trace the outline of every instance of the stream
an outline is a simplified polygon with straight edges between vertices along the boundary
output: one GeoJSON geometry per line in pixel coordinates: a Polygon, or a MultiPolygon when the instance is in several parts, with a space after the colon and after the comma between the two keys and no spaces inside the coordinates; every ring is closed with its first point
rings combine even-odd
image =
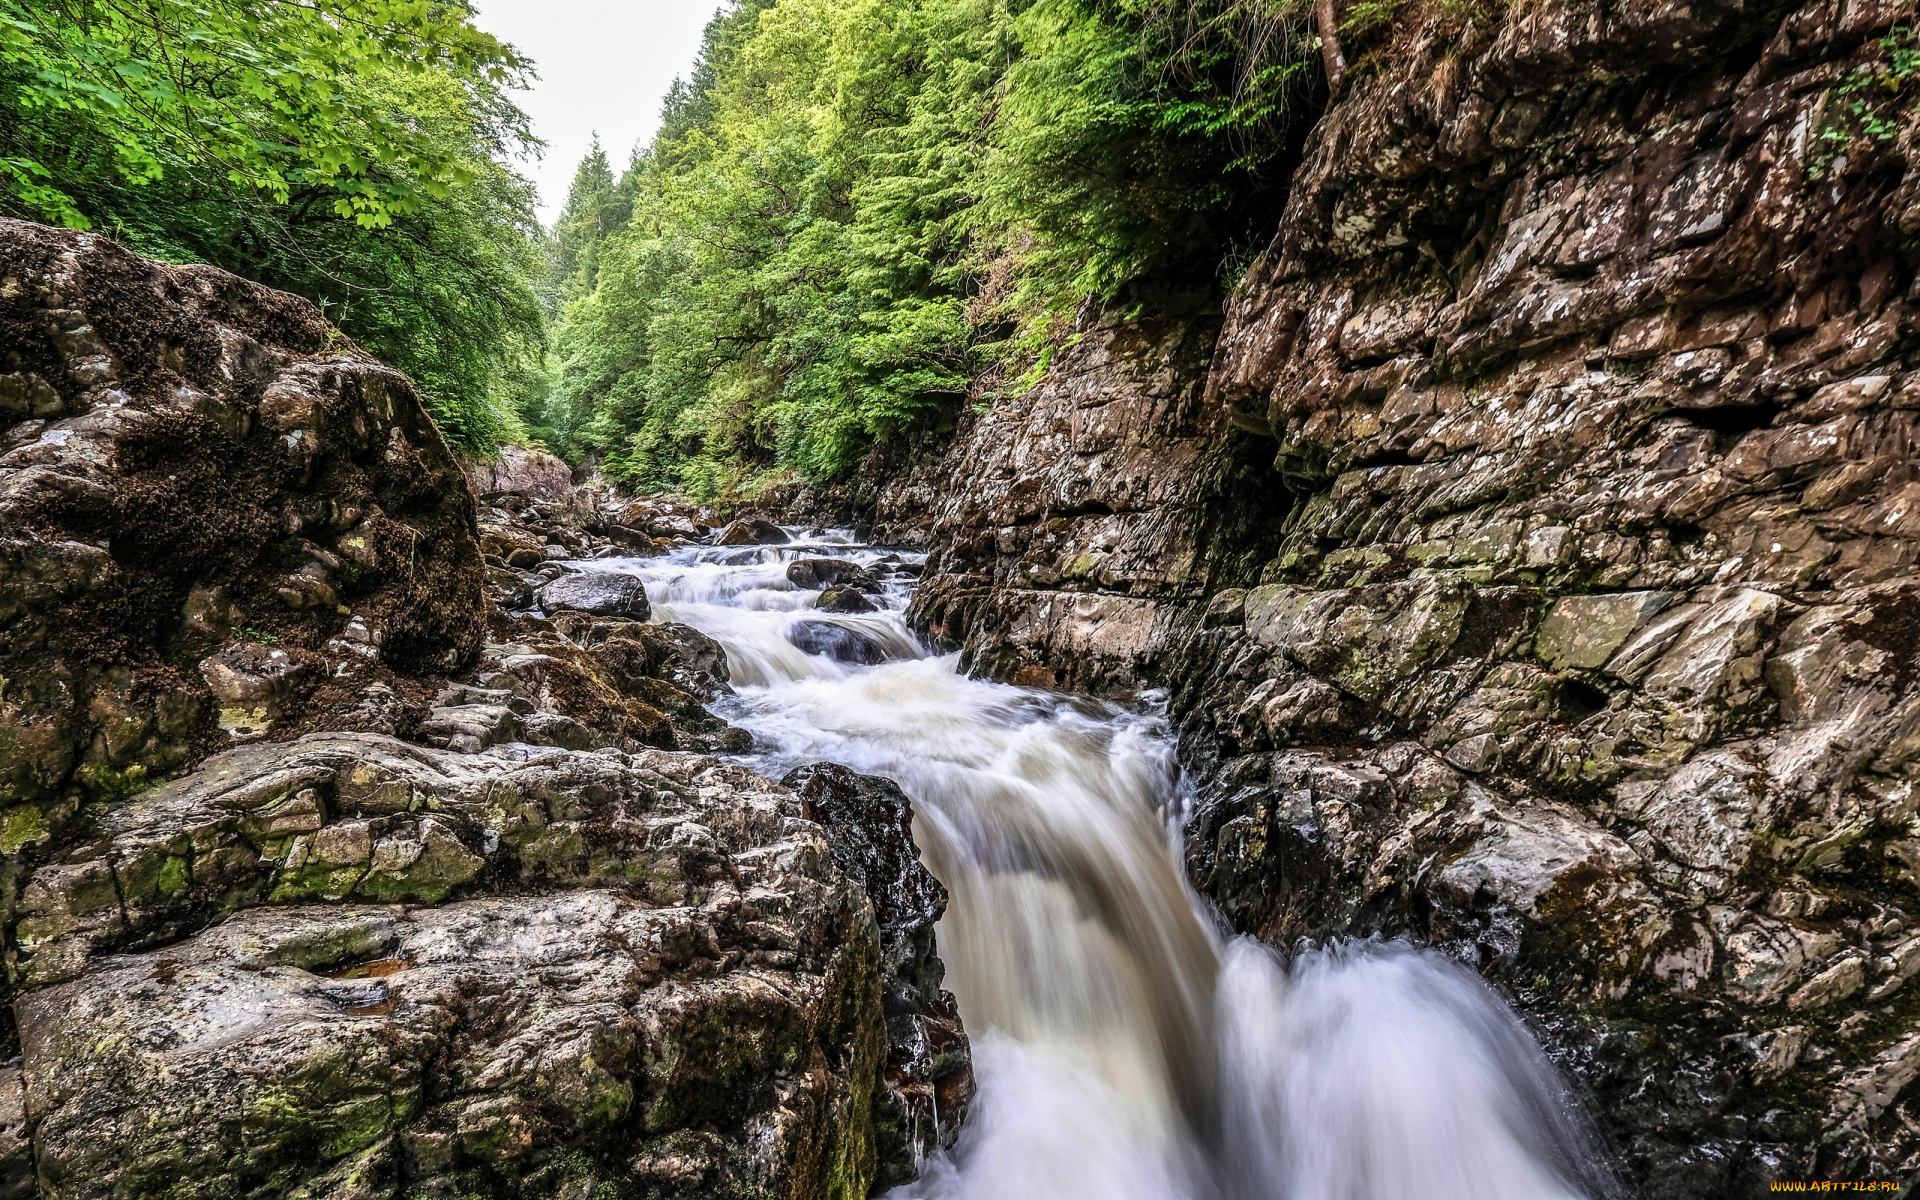
{"type": "Polygon", "coordinates": [[[1229,935],[1183,879],[1178,843],[1185,793],[1172,733],[1149,697],[1132,707],[966,678],[955,655],[930,654],[904,620],[921,556],[856,544],[847,532],[793,529],[789,546],[683,547],[661,557],[575,564],[644,579],[657,621],[684,621],[725,645],[736,692],[715,709],[755,735],[756,749],[741,760],[777,779],[791,766],[826,759],[897,781],[914,802],[921,857],[952,894],[938,943],[973,1046],[979,1097],[953,1151],[928,1162],[921,1180],[890,1193],[894,1200],[1566,1200],[1604,1195],[1607,1183],[1565,1089],[1525,1028],[1480,978],[1438,954],[1401,943],[1351,942],[1280,957],[1253,940],[1229,935]],[[876,612],[828,613],[787,577],[790,563],[820,557],[858,564],[874,577],[876,612]]]}

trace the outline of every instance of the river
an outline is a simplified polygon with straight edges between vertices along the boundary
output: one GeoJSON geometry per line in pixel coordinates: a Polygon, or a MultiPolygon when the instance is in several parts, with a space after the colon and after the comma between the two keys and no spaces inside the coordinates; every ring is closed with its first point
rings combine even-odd
{"type": "Polygon", "coordinates": [[[1606,1178],[1563,1085],[1522,1024],[1478,977],[1436,953],[1399,943],[1347,943],[1279,955],[1223,929],[1181,875],[1178,842],[1184,791],[1173,736],[1149,695],[1131,707],[966,678],[955,655],[930,654],[904,621],[920,556],[855,544],[846,532],[794,530],[790,546],[681,548],[661,557],[575,564],[643,578],[658,620],[689,623],[725,646],[736,692],[716,707],[757,740],[746,762],[776,778],[793,765],[826,759],[897,781],[914,802],[921,857],[952,894],[938,941],[973,1047],[979,1095],[954,1150],[929,1162],[921,1180],[892,1192],[893,1200],[1567,1200],[1604,1195],[1606,1178]],[[824,613],[787,575],[793,561],[823,557],[859,565],[879,584],[873,613],[824,613]]]}

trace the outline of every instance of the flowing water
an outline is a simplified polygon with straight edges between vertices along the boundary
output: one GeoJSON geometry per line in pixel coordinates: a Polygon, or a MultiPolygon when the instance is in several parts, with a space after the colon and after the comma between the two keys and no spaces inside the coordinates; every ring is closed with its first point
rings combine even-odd
{"type": "Polygon", "coordinates": [[[1177,850],[1181,781],[1170,731],[1148,701],[1135,709],[965,678],[954,656],[929,655],[903,620],[919,557],[855,545],[847,535],[819,532],[782,547],[685,547],[664,557],[575,564],[642,577],[659,620],[687,622],[725,645],[737,693],[718,707],[757,738],[749,763],[776,777],[795,764],[827,759],[896,780],[913,799],[922,858],[952,893],[938,942],[974,1048],[979,1095],[955,1150],[928,1163],[922,1180],[894,1192],[894,1200],[1565,1200],[1598,1195],[1604,1185],[1559,1082],[1523,1027],[1477,977],[1436,954],[1400,944],[1349,943],[1280,959],[1254,941],[1224,937],[1182,879],[1177,850]],[[825,557],[859,563],[879,579],[878,612],[833,615],[813,609],[819,595],[788,582],[789,562],[825,557]]]}

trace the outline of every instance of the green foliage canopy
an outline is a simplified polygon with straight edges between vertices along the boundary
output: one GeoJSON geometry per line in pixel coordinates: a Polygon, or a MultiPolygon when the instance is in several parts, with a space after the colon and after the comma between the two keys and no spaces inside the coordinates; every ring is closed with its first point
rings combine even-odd
{"type": "Polygon", "coordinates": [[[720,490],[772,468],[825,480],[846,474],[874,442],[952,415],[973,388],[1016,387],[1034,376],[1087,301],[1131,303],[1160,286],[1216,286],[1272,217],[1278,182],[1303,122],[1314,59],[1298,3],[1250,0],[733,0],[711,23],[699,63],[668,99],[660,134],[616,183],[602,158],[584,162],[560,225],[558,373],[539,420],[549,440],[575,451],[599,451],[613,474],[635,485],[720,490]]]}
{"type": "Polygon", "coordinates": [[[412,375],[450,440],[472,452],[520,435],[519,397],[543,389],[544,319],[535,285],[544,267],[531,187],[507,163],[534,146],[524,115],[507,97],[529,68],[516,53],[473,25],[468,4],[432,0],[0,0],[0,208],[81,228],[101,226],[157,258],[208,262],[314,299],[361,345],[412,375]]]}

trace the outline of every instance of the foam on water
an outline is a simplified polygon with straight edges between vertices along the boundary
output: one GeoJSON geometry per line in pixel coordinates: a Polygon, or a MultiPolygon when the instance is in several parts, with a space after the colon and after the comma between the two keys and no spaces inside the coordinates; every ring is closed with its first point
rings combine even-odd
{"type": "Polygon", "coordinates": [[[938,940],[973,1046],[980,1093],[959,1144],[893,1200],[1407,1200],[1570,1200],[1598,1195],[1606,1185],[1561,1084],[1520,1022],[1476,976],[1434,953],[1398,944],[1352,943],[1300,954],[1288,965],[1250,939],[1223,939],[1181,877],[1175,841],[1181,783],[1170,730],[1149,702],[1130,708],[964,678],[955,655],[928,655],[903,619],[912,579],[884,573],[878,613],[837,615],[811,609],[817,595],[789,584],[785,567],[798,557],[835,557],[881,572],[922,558],[856,545],[848,533],[795,530],[793,546],[681,549],[658,559],[602,559],[578,566],[632,573],[645,581],[657,620],[687,622],[725,645],[736,689],[721,711],[757,738],[749,763],[776,776],[795,764],[826,759],[896,780],[915,802],[923,858],[952,894],[938,940]],[[841,625],[884,647],[892,661],[859,667],[797,649],[788,636],[807,620],[841,625]]]}

